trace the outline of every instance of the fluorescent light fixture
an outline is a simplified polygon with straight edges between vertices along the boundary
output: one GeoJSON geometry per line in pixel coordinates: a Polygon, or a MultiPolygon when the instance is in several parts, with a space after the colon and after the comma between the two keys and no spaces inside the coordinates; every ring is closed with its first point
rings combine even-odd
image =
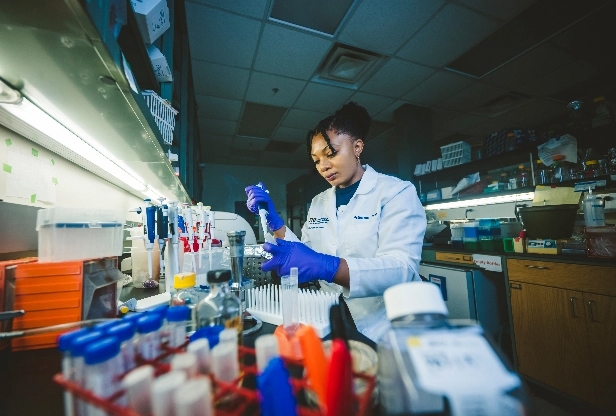
{"type": "Polygon", "coordinates": [[[20,105],[0,103],[5,110],[37,130],[89,161],[110,174],[125,184],[137,191],[142,192],[147,189],[145,181],[121,166],[123,162],[113,160],[106,156],[69,130],[42,110],[24,97],[20,105]]]}
{"type": "Polygon", "coordinates": [[[458,208],[464,208],[469,207],[490,205],[504,203],[509,203],[521,201],[532,201],[534,197],[534,192],[527,192],[529,193],[524,193],[504,195],[479,198],[447,202],[431,204],[425,206],[425,210],[440,210],[458,208]]]}
{"type": "Polygon", "coordinates": [[[0,79],[0,103],[18,104],[22,101],[22,97],[20,93],[9,86],[0,79]]]}
{"type": "Polygon", "coordinates": [[[146,190],[142,192],[142,194],[151,199],[152,203],[156,203],[157,204],[159,203],[158,198],[164,197],[162,194],[155,189],[148,185],[146,190]]]}

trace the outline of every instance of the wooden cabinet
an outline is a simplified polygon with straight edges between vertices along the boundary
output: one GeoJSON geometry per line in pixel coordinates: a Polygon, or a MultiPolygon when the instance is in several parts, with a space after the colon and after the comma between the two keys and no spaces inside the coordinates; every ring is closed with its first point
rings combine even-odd
{"type": "Polygon", "coordinates": [[[616,300],[616,268],[610,267],[518,260],[509,259],[508,266],[512,318],[519,372],[603,409],[616,412],[616,300]]]}

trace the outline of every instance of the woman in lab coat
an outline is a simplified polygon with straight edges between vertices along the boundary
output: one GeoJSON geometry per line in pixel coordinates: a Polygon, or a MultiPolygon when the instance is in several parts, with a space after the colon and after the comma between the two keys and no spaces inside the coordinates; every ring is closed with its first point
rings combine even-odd
{"type": "Polygon", "coordinates": [[[396,284],[420,279],[418,272],[426,221],[425,213],[412,183],[379,173],[367,165],[361,165],[360,158],[371,120],[366,110],[352,101],[345,105],[333,115],[321,121],[315,130],[310,132],[307,139],[308,152],[318,172],[332,187],[313,198],[300,241],[279,216],[263,184],[246,187],[248,209],[258,214],[258,205],[266,203],[268,208],[267,223],[277,239],[277,245],[265,243],[264,249],[272,254],[273,258],[262,265],[264,271],[274,270],[280,275],[288,275],[291,267],[299,267],[299,283],[320,279],[321,290],[341,292],[358,331],[374,343],[387,331],[388,325],[382,295],[387,288],[396,284]]]}

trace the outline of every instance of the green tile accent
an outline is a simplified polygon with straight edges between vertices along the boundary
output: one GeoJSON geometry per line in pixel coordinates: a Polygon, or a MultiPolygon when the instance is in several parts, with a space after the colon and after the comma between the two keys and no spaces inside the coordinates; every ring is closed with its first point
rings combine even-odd
{"type": "Polygon", "coordinates": [[[5,163],[3,163],[3,171],[9,173],[13,172],[12,171],[12,166],[5,163]]]}
{"type": "Polygon", "coordinates": [[[58,183],[58,182],[57,178],[53,177],[52,178],[52,184],[53,182],[56,186],[58,183]]]}
{"type": "Polygon", "coordinates": [[[36,201],[36,194],[32,194],[30,199],[31,203],[35,203],[36,201]]]}
{"type": "Polygon", "coordinates": [[[6,146],[8,146],[12,145],[12,143],[11,139],[7,139],[5,140],[6,146]]]}
{"type": "Polygon", "coordinates": [[[34,148],[32,148],[32,155],[36,157],[38,157],[38,150],[34,148]]]}

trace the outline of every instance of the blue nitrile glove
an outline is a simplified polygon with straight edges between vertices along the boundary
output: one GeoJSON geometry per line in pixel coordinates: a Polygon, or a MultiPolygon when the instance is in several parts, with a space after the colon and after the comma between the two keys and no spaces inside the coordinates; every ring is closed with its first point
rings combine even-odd
{"type": "Polygon", "coordinates": [[[273,203],[263,183],[259,181],[259,184],[246,187],[245,191],[247,195],[247,206],[250,211],[256,215],[259,215],[259,205],[260,205],[267,210],[266,220],[269,228],[273,231],[275,231],[283,227],[285,224],[281,217],[279,216],[273,203]]]}
{"type": "Polygon", "coordinates": [[[340,258],[335,256],[319,253],[313,250],[306,245],[300,242],[292,242],[280,239],[276,239],[277,245],[265,243],[262,248],[273,255],[273,258],[262,264],[262,271],[268,271],[275,270],[279,276],[289,275],[291,267],[298,267],[298,283],[302,283],[319,279],[332,283],[340,264],[340,258]]]}

